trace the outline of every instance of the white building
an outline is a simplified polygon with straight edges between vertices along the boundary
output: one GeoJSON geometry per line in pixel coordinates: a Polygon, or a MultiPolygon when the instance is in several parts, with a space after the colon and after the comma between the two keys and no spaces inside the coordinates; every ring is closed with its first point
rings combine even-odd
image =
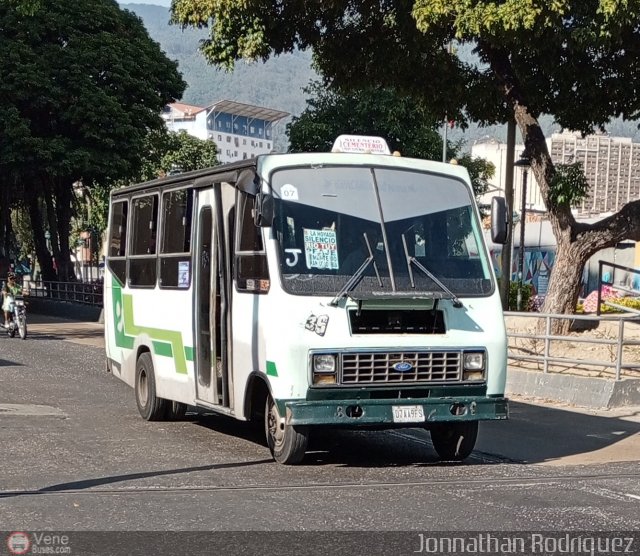
{"type": "MultiPolygon", "coordinates": [[[[490,204],[492,196],[504,196],[506,176],[507,145],[494,138],[487,138],[474,143],[471,151],[472,157],[484,158],[493,164],[495,168],[494,177],[488,181],[491,185],[490,189],[480,200],[480,204],[490,204]]],[[[537,182],[529,168],[527,172],[527,185],[526,206],[527,210],[546,211],[537,182]]],[[[523,169],[517,166],[514,170],[514,211],[519,212],[522,204],[523,169]]],[[[525,147],[520,144],[515,144],[515,159],[517,162],[525,147]]]]}
{"type": "MultiPolygon", "coordinates": [[[[586,216],[617,212],[624,204],[640,198],[640,143],[633,143],[631,138],[595,134],[584,137],[578,132],[566,132],[554,133],[547,140],[547,145],[552,161],[556,164],[569,164],[577,161],[582,163],[582,167],[590,187],[587,196],[575,209],[576,214],[586,216]]],[[[481,199],[481,203],[490,203],[491,197],[498,195],[503,196],[506,170],[506,144],[493,138],[489,138],[476,142],[472,148],[472,156],[484,158],[494,164],[496,171],[490,182],[494,188],[481,199]]],[[[537,183],[531,171],[528,171],[527,192],[527,209],[545,211],[544,206],[537,183]]],[[[522,168],[515,168],[514,177],[514,207],[517,212],[521,204],[522,180],[522,168]]],[[[523,150],[523,145],[515,145],[516,161],[523,150]]]]}
{"type": "Polygon", "coordinates": [[[585,175],[590,186],[588,195],[577,208],[579,214],[598,214],[616,212],[625,204],[640,198],[640,143],[633,143],[631,138],[610,136],[603,134],[595,134],[584,137],[578,132],[569,132],[551,134],[551,139],[547,141],[552,160],[556,163],[566,163],[581,162],[585,175]]]}
{"type": "Polygon", "coordinates": [[[168,105],[162,115],[169,130],[174,131],[184,130],[189,134],[204,140],[211,140],[216,143],[218,150],[218,160],[222,163],[231,162],[251,158],[259,154],[270,153],[273,149],[273,133],[275,124],[289,115],[285,112],[228,100],[223,100],[205,107],[200,107],[179,103],[175,103],[168,105]]]}

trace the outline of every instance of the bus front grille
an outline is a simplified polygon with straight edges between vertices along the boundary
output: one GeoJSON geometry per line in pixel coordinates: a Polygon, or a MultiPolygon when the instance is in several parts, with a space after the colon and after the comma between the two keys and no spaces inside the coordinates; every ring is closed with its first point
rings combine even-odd
{"type": "Polygon", "coordinates": [[[342,371],[341,384],[411,383],[426,382],[460,382],[462,378],[462,351],[425,351],[423,352],[368,352],[342,353],[342,371]]]}

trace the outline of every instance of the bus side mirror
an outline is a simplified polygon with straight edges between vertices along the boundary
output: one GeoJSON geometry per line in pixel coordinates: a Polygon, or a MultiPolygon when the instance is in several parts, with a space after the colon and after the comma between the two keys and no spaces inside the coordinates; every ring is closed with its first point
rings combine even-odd
{"type": "Polygon", "coordinates": [[[274,200],[272,195],[264,193],[256,196],[254,216],[254,224],[258,227],[268,227],[272,225],[274,218],[274,200]]]}
{"type": "Polygon", "coordinates": [[[256,173],[253,169],[244,169],[239,175],[236,181],[236,187],[241,191],[250,195],[254,196],[258,193],[259,189],[259,185],[260,181],[256,173]]]}
{"type": "Polygon", "coordinates": [[[497,244],[506,244],[508,237],[508,224],[509,216],[505,198],[501,197],[493,197],[491,205],[491,233],[492,241],[497,244]]]}

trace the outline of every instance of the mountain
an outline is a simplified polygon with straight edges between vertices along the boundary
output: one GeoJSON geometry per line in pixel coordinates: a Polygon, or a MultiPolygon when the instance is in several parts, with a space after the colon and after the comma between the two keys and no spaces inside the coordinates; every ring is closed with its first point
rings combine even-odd
{"type": "MultiPolygon", "coordinates": [[[[169,24],[169,8],[156,5],[131,3],[120,6],[135,13],[141,18],[151,37],[158,42],[169,58],[178,61],[179,67],[188,86],[182,101],[202,107],[224,98],[285,111],[297,116],[306,108],[306,97],[302,89],[318,76],[311,67],[311,54],[307,52],[296,52],[273,58],[264,63],[237,62],[232,73],[217,69],[207,64],[198,50],[199,41],[207,37],[209,30],[183,29],[169,24]]],[[[506,142],[506,125],[482,127],[472,123],[466,131],[455,128],[447,133],[450,141],[463,141],[463,150],[469,150],[475,141],[490,135],[506,142]]],[[[637,122],[630,122],[617,119],[605,128],[612,135],[631,137],[640,143],[640,133],[637,122]]],[[[275,137],[276,149],[281,150],[286,147],[285,125],[290,118],[276,126],[275,137]]],[[[539,120],[546,136],[560,129],[551,116],[544,116],[539,120]]],[[[472,57],[471,48],[459,53],[463,57],[472,57]]],[[[521,138],[517,133],[517,142],[521,138]]]]}
{"type": "MultiPolygon", "coordinates": [[[[158,43],[169,58],[178,62],[180,70],[188,86],[181,101],[198,106],[205,106],[223,99],[233,100],[285,111],[297,116],[307,107],[303,90],[317,74],[311,69],[311,55],[307,52],[296,52],[273,58],[264,63],[258,62],[254,63],[238,62],[231,73],[208,65],[198,50],[199,42],[208,35],[208,30],[188,29],[182,30],[177,26],[169,24],[170,15],[168,9],[161,6],[145,4],[121,4],[122,8],[133,12],[141,18],[152,39],[158,43]]],[[[285,125],[290,118],[277,125],[275,142],[278,149],[282,147],[285,125]]]]}

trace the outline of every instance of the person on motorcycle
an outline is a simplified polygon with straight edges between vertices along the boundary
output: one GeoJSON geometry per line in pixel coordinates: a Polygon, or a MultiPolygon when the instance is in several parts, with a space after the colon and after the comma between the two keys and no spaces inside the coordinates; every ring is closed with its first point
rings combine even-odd
{"type": "Polygon", "coordinates": [[[9,272],[7,276],[7,281],[2,290],[2,310],[4,311],[5,321],[5,328],[9,328],[10,316],[10,304],[11,298],[21,293],[21,287],[17,284],[15,273],[9,272]]]}

